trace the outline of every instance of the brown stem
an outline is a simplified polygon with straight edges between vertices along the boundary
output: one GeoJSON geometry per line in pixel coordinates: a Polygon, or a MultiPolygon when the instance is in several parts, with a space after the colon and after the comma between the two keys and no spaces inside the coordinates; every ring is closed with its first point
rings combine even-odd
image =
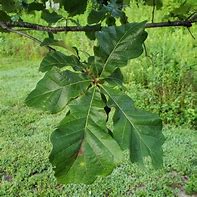
{"type": "MultiPolygon", "coordinates": [[[[6,30],[5,26],[6,27],[11,28],[19,27],[17,28],[25,28],[29,30],[33,30],[40,31],[55,33],[60,32],[93,32],[101,30],[102,27],[98,26],[99,25],[83,26],[61,26],[55,27],[45,26],[37,24],[30,23],[24,22],[13,22],[9,21],[5,22],[4,21],[0,21],[0,27],[1,27],[6,30]]],[[[179,27],[177,26],[187,27],[187,28],[192,26],[192,24],[197,22],[196,18],[195,20],[174,21],[163,22],[153,23],[147,23],[145,24],[145,28],[152,28],[171,27],[179,27]]]]}

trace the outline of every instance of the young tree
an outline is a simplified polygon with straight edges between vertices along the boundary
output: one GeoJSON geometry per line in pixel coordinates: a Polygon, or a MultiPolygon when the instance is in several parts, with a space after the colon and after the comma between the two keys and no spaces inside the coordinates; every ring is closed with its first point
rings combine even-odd
{"type": "Polygon", "coordinates": [[[123,75],[121,71],[121,67],[126,66],[129,60],[139,57],[143,52],[144,43],[148,35],[144,28],[172,26],[184,26],[188,28],[196,21],[196,14],[191,15],[187,20],[176,21],[170,22],[154,23],[154,9],[162,7],[162,1],[143,1],[153,7],[152,18],[152,23],[142,22],[135,22],[129,23],[124,8],[130,4],[129,0],[80,0],[80,4],[78,0],[69,1],[65,0],[39,0],[35,1],[27,0],[0,0],[0,23],[1,31],[6,33],[11,32],[16,33],[34,40],[40,42],[42,46],[46,46],[49,50],[40,65],[39,70],[45,73],[44,77],[38,82],[36,88],[30,93],[26,99],[26,104],[29,106],[39,108],[50,111],[52,113],[57,113],[64,110],[66,116],[60,123],[56,130],[52,133],[51,140],[53,147],[49,159],[54,167],[55,175],[58,181],[62,183],[91,183],[95,180],[97,176],[105,176],[111,173],[114,168],[122,161],[123,150],[128,149],[130,153],[130,161],[142,164],[145,156],[150,156],[153,166],[157,168],[162,166],[162,145],[164,142],[164,137],[162,133],[162,120],[156,115],[136,108],[131,98],[124,92],[125,88],[123,84],[123,75]],[[66,32],[71,31],[75,32],[84,31],[89,39],[97,39],[97,44],[93,50],[94,52],[84,62],[79,55],[77,48],[69,48],[70,52],[65,54],[52,48],[55,46],[62,46],[62,42],[54,39],[54,34],[65,31],[66,32]],[[40,10],[42,18],[50,25],[45,26],[23,21],[23,15],[32,13],[40,10]],[[83,15],[87,16],[87,26],[57,26],[63,22],[78,24],[75,20],[75,15],[83,15]],[[42,42],[21,30],[20,29],[43,31],[48,32],[48,38],[45,38],[42,42]],[[112,126],[108,126],[108,121],[112,121],[112,126]],[[117,20],[122,24],[117,26],[117,20]]]}

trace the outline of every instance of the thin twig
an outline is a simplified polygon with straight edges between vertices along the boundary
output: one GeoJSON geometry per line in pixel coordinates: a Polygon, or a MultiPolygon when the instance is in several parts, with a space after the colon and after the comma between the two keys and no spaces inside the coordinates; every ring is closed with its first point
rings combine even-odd
{"type": "Polygon", "coordinates": [[[193,39],[195,40],[195,37],[192,33],[189,27],[187,27],[187,29],[193,39]]]}
{"type": "Polygon", "coordinates": [[[147,49],[145,43],[143,43],[144,53],[145,51],[145,56],[148,57],[148,54],[147,49]]]}
{"type": "Polygon", "coordinates": [[[156,6],[155,0],[153,0],[153,4],[152,15],[152,21],[151,19],[152,23],[154,23],[155,8],[156,6]]]}
{"type": "MultiPolygon", "coordinates": [[[[10,21],[6,22],[0,21],[0,24],[2,24],[9,28],[13,28],[16,27],[21,28],[25,28],[31,30],[41,31],[54,33],[61,32],[93,32],[101,30],[102,27],[98,26],[100,25],[84,26],[61,26],[53,27],[40,25],[31,23],[23,22],[12,22],[10,21]]],[[[176,27],[180,26],[185,27],[191,27],[193,23],[197,23],[197,19],[193,19],[195,20],[174,21],[163,22],[153,23],[147,23],[145,24],[145,28],[152,28],[171,27],[176,27]]],[[[7,29],[5,28],[1,25],[2,29],[7,29]]]]}
{"type": "Polygon", "coordinates": [[[197,19],[197,11],[193,13],[186,19],[189,20],[197,19]]]}

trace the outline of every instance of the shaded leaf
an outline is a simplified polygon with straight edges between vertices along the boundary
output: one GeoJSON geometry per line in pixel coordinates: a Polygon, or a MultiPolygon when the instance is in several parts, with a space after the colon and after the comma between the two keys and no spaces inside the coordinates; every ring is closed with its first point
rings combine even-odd
{"type": "Polygon", "coordinates": [[[79,14],[83,14],[85,12],[87,5],[87,0],[74,0],[70,1],[66,0],[62,0],[62,4],[64,5],[64,9],[68,12],[70,16],[74,16],[79,14]]]}
{"type": "Polygon", "coordinates": [[[105,82],[106,80],[109,84],[114,85],[122,85],[123,83],[123,75],[120,69],[121,68],[117,68],[110,76],[105,79],[105,82]]]}
{"type": "Polygon", "coordinates": [[[5,13],[4,11],[0,10],[0,21],[10,21],[11,20],[10,16],[5,13]]]}
{"type": "MultiPolygon", "coordinates": [[[[93,31],[89,31],[91,32],[85,32],[86,36],[91,40],[95,40],[96,39],[95,32],[93,31]]],[[[93,25],[96,27],[94,28],[100,29],[101,25],[102,24],[93,25]]]]}
{"type": "Polygon", "coordinates": [[[116,22],[116,19],[114,17],[110,16],[106,18],[106,24],[109,26],[115,26],[116,22]]]}
{"type": "Polygon", "coordinates": [[[106,11],[110,13],[112,17],[121,17],[123,14],[122,10],[121,12],[122,7],[122,3],[117,3],[117,0],[111,0],[109,4],[108,5],[104,5],[104,7],[106,10],[106,11]]]}
{"type": "Polygon", "coordinates": [[[51,140],[53,144],[53,149],[50,156],[50,161],[55,168],[55,175],[58,181],[62,183],[84,183],[88,184],[93,182],[98,176],[105,176],[109,174],[117,164],[121,161],[122,157],[122,153],[120,148],[114,140],[108,133],[106,126],[106,115],[104,111],[104,104],[101,99],[100,94],[96,91],[96,87],[92,87],[87,94],[73,101],[69,106],[70,112],[60,124],[58,128],[54,132],[52,135],[51,140]]]}
{"type": "Polygon", "coordinates": [[[91,12],[89,14],[87,19],[88,23],[88,24],[92,24],[101,22],[105,17],[106,13],[106,9],[103,8],[103,9],[96,11],[98,10],[91,10],[91,12]]]}
{"type": "Polygon", "coordinates": [[[190,14],[197,12],[197,1],[190,0],[189,2],[189,0],[184,2],[181,5],[171,10],[169,16],[174,17],[176,17],[180,19],[181,20],[187,20],[189,15],[190,16],[192,15],[190,14]]]}
{"type": "Polygon", "coordinates": [[[52,24],[50,23],[55,23],[62,18],[62,16],[53,11],[54,12],[50,12],[47,10],[46,10],[42,11],[42,13],[41,18],[45,20],[47,23],[52,24]]]}
{"type": "Polygon", "coordinates": [[[43,72],[49,71],[50,70],[54,67],[56,67],[61,68],[67,66],[71,66],[75,69],[79,68],[81,64],[76,56],[73,55],[69,56],[65,55],[62,53],[58,51],[52,51],[54,52],[49,52],[44,58],[40,65],[40,66],[39,70],[43,72]]]}
{"type": "Polygon", "coordinates": [[[70,71],[60,72],[57,70],[52,70],[48,72],[47,72],[43,78],[39,81],[35,89],[30,93],[26,99],[26,105],[31,106],[47,110],[53,113],[56,113],[64,109],[64,108],[70,100],[75,98],[85,91],[89,85],[91,80],[86,78],[85,76],[70,71]]]}
{"type": "Polygon", "coordinates": [[[164,141],[164,137],[162,133],[162,124],[161,120],[157,115],[137,109],[135,107],[131,98],[123,93],[123,92],[117,89],[112,89],[109,85],[105,85],[101,87],[106,95],[107,94],[109,98],[111,103],[108,104],[112,107],[115,107],[116,110],[113,119],[114,130],[113,131],[113,135],[123,150],[124,149],[129,148],[130,152],[130,158],[132,162],[138,162],[143,164],[143,156],[151,156],[153,166],[157,168],[162,166],[162,157],[163,153],[162,149],[162,145],[164,141]]]}
{"type": "Polygon", "coordinates": [[[19,7],[19,2],[12,0],[0,0],[0,5],[2,6],[2,10],[8,12],[8,13],[13,12],[15,12],[19,7]]]}
{"type": "Polygon", "coordinates": [[[29,12],[34,11],[40,11],[45,9],[45,5],[42,3],[33,2],[31,3],[26,5],[26,8],[29,12]]]}
{"type": "Polygon", "coordinates": [[[143,50],[142,44],[143,44],[148,34],[144,31],[144,27],[145,23],[144,22],[142,23],[133,23],[124,25],[117,27],[114,26],[110,27],[103,28],[102,31],[97,32],[96,34],[97,40],[98,38],[99,47],[95,48],[94,52],[95,52],[97,69],[98,68],[100,68],[101,72],[100,76],[104,77],[108,76],[118,67],[126,66],[127,63],[130,59],[138,57],[142,54],[143,50]]]}

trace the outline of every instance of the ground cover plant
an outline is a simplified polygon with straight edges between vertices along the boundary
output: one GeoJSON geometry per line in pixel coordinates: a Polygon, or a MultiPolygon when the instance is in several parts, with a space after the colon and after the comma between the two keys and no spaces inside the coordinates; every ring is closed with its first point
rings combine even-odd
{"type": "MultiPolygon", "coordinates": [[[[69,102],[69,107],[66,111],[66,117],[52,135],[53,149],[50,158],[55,167],[56,175],[59,181],[64,183],[81,181],[87,183],[91,183],[96,178],[95,174],[104,175],[108,174],[119,163],[121,163],[123,157],[120,148],[124,149],[130,147],[130,157],[131,161],[143,162],[142,157],[147,154],[151,156],[152,162],[156,167],[162,165],[162,152],[161,147],[164,138],[161,133],[161,120],[155,115],[138,110],[133,105],[133,101],[122,90],[122,75],[119,67],[125,66],[128,60],[132,58],[137,57],[142,53],[142,45],[146,37],[146,32],[144,31],[145,23],[131,23],[116,27],[107,27],[95,34],[98,41],[97,47],[94,48],[94,56],[90,56],[86,62],[81,60],[75,49],[70,51],[76,55],[65,55],[60,52],[54,51],[50,46],[50,51],[41,63],[40,70],[48,72],[39,83],[34,91],[30,94],[26,100],[28,105],[44,108],[54,113],[61,111],[65,106],[69,102]],[[72,142],[72,139],[76,143],[74,149],[70,150],[70,145],[66,151],[68,158],[64,159],[60,153],[61,149],[65,151],[65,146],[72,142]],[[78,123],[79,133],[76,134],[77,129],[69,125],[71,121],[78,123]],[[61,68],[65,65],[72,66],[65,70],[52,68],[55,65],[61,68]],[[65,131],[70,132],[71,138],[66,137],[64,142],[60,143],[65,135],[65,131]],[[86,96],[79,97],[76,101],[69,101],[82,94],[80,92],[87,92],[86,96]],[[156,137],[155,142],[147,137],[147,127],[149,130],[148,135],[156,137]],[[104,126],[107,120],[112,120],[113,126],[104,126]],[[79,180],[80,174],[84,171],[86,175],[83,180],[79,180]],[[79,109],[78,104],[85,106],[89,106],[89,108],[79,109]],[[97,169],[93,169],[91,164],[97,164],[97,169]],[[95,141],[100,149],[95,149],[95,141]],[[125,51],[121,53],[121,49],[127,49],[128,53],[125,51]],[[114,117],[109,116],[109,111],[111,111],[114,117]],[[106,163],[101,167],[98,163],[106,163]],[[120,130],[125,134],[120,136],[120,130]],[[100,130],[105,131],[101,136],[100,130]],[[95,112],[101,115],[96,117],[95,112]],[[125,130],[121,130],[125,124],[125,130]],[[95,162],[95,154],[98,158],[95,162]],[[129,110],[128,105],[133,107],[129,110]],[[133,136],[127,141],[130,135],[133,136]],[[75,91],[71,91],[74,86],[75,91]],[[64,99],[59,99],[62,95],[64,99]],[[158,145],[156,150],[154,145],[158,145]],[[99,125],[95,124],[98,120],[99,125]],[[71,84],[67,83],[71,80],[71,84]],[[72,137],[74,133],[75,139],[72,137]],[[100,143],[104,143],[104,147],[100,143]],[[114,83],[116,86],[114,90],[114,83]],[[140,116],[144,118],[139,119],[140,116]],[[81,169],[80,173],[77,171],[81,169]],[[114,142],[115,139],[118,143],[114,142]]],[[[50,36],[47,41],[45,40],[41,45],[58,44],[50,36]]]]}

